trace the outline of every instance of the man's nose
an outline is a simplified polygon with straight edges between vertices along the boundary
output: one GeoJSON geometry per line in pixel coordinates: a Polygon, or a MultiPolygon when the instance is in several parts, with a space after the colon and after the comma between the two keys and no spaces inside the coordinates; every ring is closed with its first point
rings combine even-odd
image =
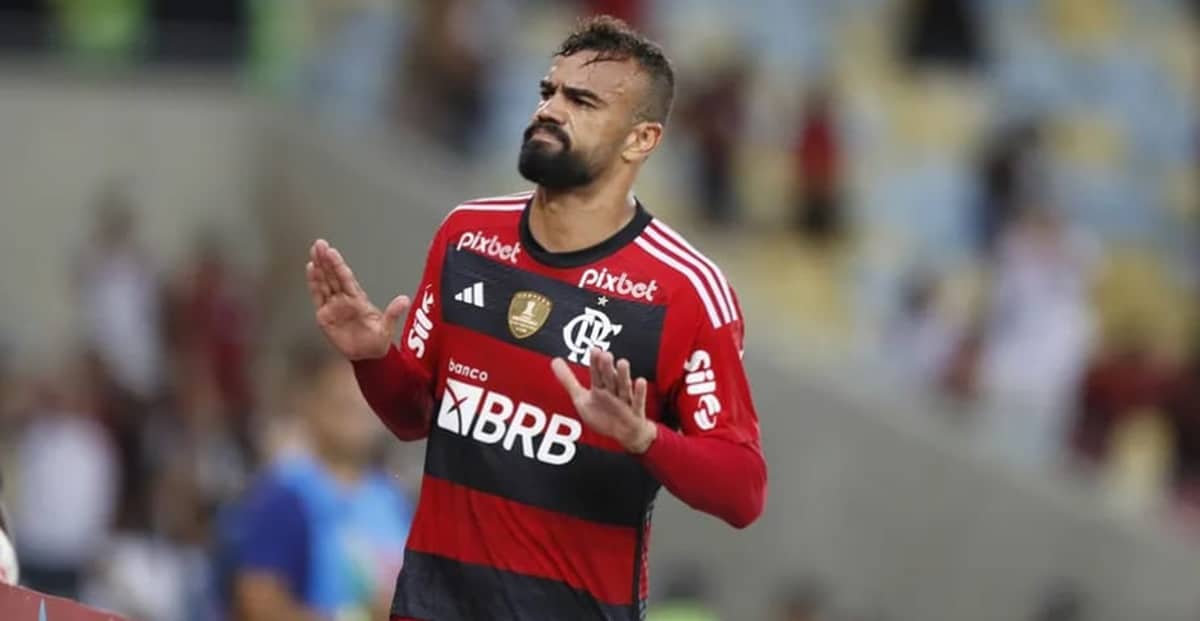
{"type": "Polygon", "coordinates": [[[565,114],[560,99],[561,99],[557,94],[539,103],[537,108],[533,117],[533,122],[539,122],[552,123],[562,126],[565,122],[565,114]]]}

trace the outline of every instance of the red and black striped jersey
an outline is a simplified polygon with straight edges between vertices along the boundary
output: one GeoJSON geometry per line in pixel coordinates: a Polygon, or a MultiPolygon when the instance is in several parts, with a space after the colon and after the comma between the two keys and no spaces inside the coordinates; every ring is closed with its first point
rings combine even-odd
{"type": "MultiPolygon", "coordinates": [[[[669,443],[701,438],[761,461],[758,421],[741,361],[744,322],[735,294],[717,266],[639,204],[631,222],[608,240],[592,248],[570,253],[548,253],[533,239],[527,222],[531,193],[466,202],[449,213],[432,241],[422,281],[389,366],[357,370],[368,401],[401,438],[429,438],[420,498],[392,608],[396,617],[438,621],[471,621],[481,619],[637,619],[643,617],[647,588],[646,554],[653,501],[664,478],[652,459],[671,459],[669,443]],[[567,359],[585,386],[588,382],[587,353],[594,346],[630,361],[632,373],[649,381],[648,416],[664,425],[647,455],[635,456],[583,424],[549,366],[554,356],[567,359]],[[428,415],[390,411],[379,384],[409,384],[428,395],[428,415]]],[[[711,475],[701,465],[688,471],[700,488],[711,475]]],[[[734,523],[751,521],[761,509],[761,493],[750,518],[721,516],[734,523]]],[[[721,515],[724,511],[684,497],[695,506],[721,515]]]]}

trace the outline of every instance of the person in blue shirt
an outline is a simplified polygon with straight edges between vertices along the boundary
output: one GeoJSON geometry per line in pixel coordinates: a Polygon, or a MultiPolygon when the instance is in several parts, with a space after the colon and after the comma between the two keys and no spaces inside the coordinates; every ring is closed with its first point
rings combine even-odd
{"type": "Polygon", "coordinates": [[[393,478],[371,465],[379,439],[386,433],[361,396],[350,365],[327,348],[314,346],[289,354],[294,394],[303,429],[304,449],[282,456],[268,466],[227,518],[232,617],[246,621],[352,621],[386,618],[411,519],[412,505],[393,478]]]}

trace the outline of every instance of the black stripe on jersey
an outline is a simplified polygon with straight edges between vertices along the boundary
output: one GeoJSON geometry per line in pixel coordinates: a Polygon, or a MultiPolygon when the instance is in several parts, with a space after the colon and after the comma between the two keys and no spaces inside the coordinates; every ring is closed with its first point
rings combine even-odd
{"type": "Polygon", "coordinates": [[[444,557],[408,550],[405,555],[403,568],[397,580],[391,613],[396,616],[439,621],[590,621],[633,621],[639,617],[634,606],[616,606],[598,602],[589,594],[558,581],[525,575],[485,566],[458,562],[444,557]]]}
{"type": "Polygon", "coordinates": [[[441,288],[443,318],[447,323],[459,325],[514,345],[552,357],[568,357],[571,352],[564,330],[573,319],[584,315],[587,308],[603,313],[620,331],[607,337],[610,352],[617,358],[628,358],[632,375],[654,383],[661,335],[666,310],[665,306],[612,298],[554,279],[491,260],[470,251],[448,248],[444,259],[441,288]],[[533,334],[523,339],[514,336],[509,327],[509,306],[515,295],[523,291],[531,291],[546,296],[553,304],[544,324],[533,334]],[[481,290],[483,299],[482,307],[473,292],[481,290]]]}
{"type": "MultiPolygon", "coordinates": [[[[633,456],[575,442],[575,457],[563,465],[546,464],[526,456],[518,445],[506,451],[501,443],[487,444],[442,428],[434,423],[427,447],[425,470],[427,474],[480,491],[535,507],[598,523],[641,529],[644,525],[646,504],[660,485],[633,456]]],[[[538,447],[543,438],[539,435],[533,445],[538,447]]]]}

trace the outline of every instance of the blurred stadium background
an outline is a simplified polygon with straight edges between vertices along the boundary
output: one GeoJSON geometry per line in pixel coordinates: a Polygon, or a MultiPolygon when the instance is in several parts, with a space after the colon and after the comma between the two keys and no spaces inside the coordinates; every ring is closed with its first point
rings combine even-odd
{"type": "MultiPolygon", "coordinates": [[[[415,286],[428,240],[443,213],[464,199],[521,190],[514,157],[551,50],[578,16],[601,11],[620,15],[660,39],[677,65],[681,85],[666,147],[641,178],[641,199],[719,261],[740,291],[749,321],[747,361],[759,406],[772,478],[767,513],[741,533],[663,498],[652,536],[652,618],[805,621],[1195,620],[1200,617],[1200,345],[1196,305],[1200,202],[1200,37],[1196,2],[1151,0],[1,0],[0,31],[0,472],[26,584],[149,621],[225,620],[220,518],[264,466],[304,442],[293,346],[317,336],[301,273],[308,242],[323,235],[344,249],[377,303],[415,286]]],[[[382,439],[378,458],[410,498],[420,469],[422,447],[382,439]]]]}

